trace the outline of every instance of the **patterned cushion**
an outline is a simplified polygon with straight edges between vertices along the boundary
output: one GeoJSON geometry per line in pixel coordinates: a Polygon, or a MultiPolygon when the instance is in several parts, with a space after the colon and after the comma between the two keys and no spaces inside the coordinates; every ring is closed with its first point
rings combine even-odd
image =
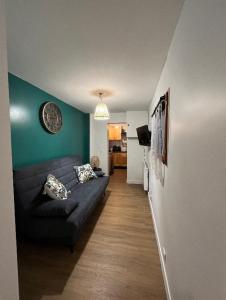
{"type": "Polygon", "coordinates": [[[83,183],[89,181],[90,179],[97,178],[97,176],[93,170],[90,164],[84,164],[86,165],[79,166],[75,166],[74,168],[77,174],[77,176],[79,180],[80,183],[83,183]]]}
{"type": "Polygon", "coordinates": [[[68,194],[71,192],[67,190],[63,184],[57,179],[53,175],[49,174],[47,178],[47,180],[44,186],[44,189],[43,194],[46,194],[51,198],[55,200],[65,200],[68,198],[68,194]]]}

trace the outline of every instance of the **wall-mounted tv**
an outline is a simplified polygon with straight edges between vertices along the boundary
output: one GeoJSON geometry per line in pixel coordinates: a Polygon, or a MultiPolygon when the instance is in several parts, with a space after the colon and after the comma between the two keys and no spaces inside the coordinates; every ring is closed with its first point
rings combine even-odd
{"type": "Polygon", "coordinates": [[[151,133],[148,128],[148,125],[145,125],[136,129],[137,131],[138,138],[140,146],[141,145],[146,146],[150,146],[151,144],[151,133]]]}

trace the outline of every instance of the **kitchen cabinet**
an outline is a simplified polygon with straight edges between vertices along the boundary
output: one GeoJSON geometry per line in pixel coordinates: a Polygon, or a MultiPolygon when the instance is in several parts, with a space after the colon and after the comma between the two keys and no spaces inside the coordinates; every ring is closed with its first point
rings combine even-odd
{"type": "Polygon", "coordinates": [[[108,139],[110,140],[117,141],[121,140],[122,136],[121,138],[121,130],[122,132],[121,126],[117,126],[109,125],[108,130],[108,139]]]}
{"type": "Polygon", "coordinates": [[[113,152],[112,155],[112,161],[113,167],[126,167],[127,165],[127,153],[125,152],[113,152]]]}
{"type": "Polygon", "coordinates": [[[127,111],[126,114],[127,122],[128,126],[127,131],[127,137],[130,138],[137,138],[137,133],[136,128],[140,127],[144,125],[148,124],[148,112],[146,111],[127,111]]]}

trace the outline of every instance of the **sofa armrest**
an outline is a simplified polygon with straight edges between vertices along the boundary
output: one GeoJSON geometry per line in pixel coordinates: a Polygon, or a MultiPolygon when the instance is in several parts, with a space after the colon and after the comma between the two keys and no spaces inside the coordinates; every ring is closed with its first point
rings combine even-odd
{"type": "Polygon", "coordinates": [[[65,217],[69,215],[78,205],[78,201],[74,200],[72,199],[74,198],[70,198],[66,200],[44,200],[36,206],[32,208],[31,214],[34,216],[42,217],[59,216],[65,217]]]}

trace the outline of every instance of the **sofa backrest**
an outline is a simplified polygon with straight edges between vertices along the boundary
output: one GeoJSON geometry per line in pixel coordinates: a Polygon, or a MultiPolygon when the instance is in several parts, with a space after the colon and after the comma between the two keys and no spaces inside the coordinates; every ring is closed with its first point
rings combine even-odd
{"type": "Polygon", "coordinates": [[[82,164],[81,157],[79,156],[70,156],[52,160],[37,164],[17,170],[14,170],[14,189],[15,199],[16,213],[20,214],[29,210],[42,193],[44,185],[46,181],[48,174],[52,174],[64,184],[68,190],[73,190],[78,182],[76,176],[73,166],[82,164]]]}

